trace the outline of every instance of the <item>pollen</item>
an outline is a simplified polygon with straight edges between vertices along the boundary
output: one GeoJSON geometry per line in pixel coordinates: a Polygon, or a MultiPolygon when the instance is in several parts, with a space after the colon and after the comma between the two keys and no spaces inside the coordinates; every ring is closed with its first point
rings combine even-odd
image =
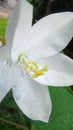
{"type": "Polygon", "coordinates": [[[32,76],[34,78],[36,78],[40,76],[44,75],[44,73],[48,71],[48,66],[45,65],[43,68],[44,69],[39,69],[36,71],[35,72],[32,76]]]}
{"type": "Polygon", "coordinates": [[[32,76],[34,78],[36,78],[43,75],[44,73],[41,71],[37,71],[39,72],[35,72],[32,76]]]}
{"type": "Polygon", "coordinates": [[[23,70],[25,70],[25,71],[30,73],[33,78],[36,78],[45,74],[45,72],[49,71],[48,70],[48,66],[47,65],[43,65],[45,66],[41,69],[36,62],[31,60],[27,59],[25,55],[23,54],[24,53],[20,54],[18,58],[18,62],[20,62],[20,66],[21,65],[23,70]]]}
{"type": "Polygon", "coordinates": [[[37,63],[31,60],[29,62],[28,60],[28,65],[31,71],[36,72],[34,71],[38,70],[38,68],[39,68],[37,63]]]}

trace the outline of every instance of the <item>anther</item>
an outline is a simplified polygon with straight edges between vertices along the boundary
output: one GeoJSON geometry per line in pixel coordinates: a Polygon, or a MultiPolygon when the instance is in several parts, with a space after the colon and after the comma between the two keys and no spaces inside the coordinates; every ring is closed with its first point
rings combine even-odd
{"type": "Polygon", "coordinates": [[[48,70],[48,66],[46,64],[41,70],[39,67],[37,63],[31,60],[28,60],[23,53],[21,54],[20,55],[18,59],[18,62],[21,62],[22,65],[20,66],[22,66],[24,70],[28,72],[29,71],[30,72],[32,77],[35,78],[36,78],[45,74],[45,72],[49,71],[48,70]]]}

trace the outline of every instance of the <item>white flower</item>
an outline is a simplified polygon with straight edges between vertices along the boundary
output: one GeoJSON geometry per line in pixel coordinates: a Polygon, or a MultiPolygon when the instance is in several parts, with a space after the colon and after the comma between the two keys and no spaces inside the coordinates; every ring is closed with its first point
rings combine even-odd
{"type": "Polygon", "coordinates": [[[30,118],[36,120],[41,120],[45,122],[47,122],[50,116],[51,110],[52,108],[50,96],[47,85],[48,86],[65,86],[72,85],[73,83],[73,60],[63,54],[59,53],[61,50],[65,48],[72,38],[73,36],[73,13],[71,12],[65,12],[53,14],[47,16],[38,21],[38,22],[31,27],[32,21],[32,16],[33,10],[32,5],[31,5],[27,2],[23,0],[20,0],[14,10],[9,22],[6,33],[6,38],[7,42],[6,46],[0,48],[0,60],[1,58],[0,65],[0,101],[4,98],[8,91],[12,88],[13,94],[15,101],[24,114],[28,116],[30,118]]]}

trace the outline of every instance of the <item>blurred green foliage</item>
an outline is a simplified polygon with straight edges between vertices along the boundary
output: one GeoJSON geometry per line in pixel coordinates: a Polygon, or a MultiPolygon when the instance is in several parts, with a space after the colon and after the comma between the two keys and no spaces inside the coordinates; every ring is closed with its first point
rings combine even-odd
{"type": "Polygon", "coordinates": [[[5,18],[1,18],[0,21],[0,35],[3,36],[6,34],[3,32],[5,32],[8,20],[5,18]]]}
{"type": "MultiPolygon", "coordinates": [[[[11,90],[3,100],[1,104],[0,105],[0,117],[4,117],[3,118],[14,122],[23,126],[27,126],[30,127],[30,122],[28,118],[22,113],[15,103],[14,99],[13,98],[12,92],[11,90]]],[[[1,130],[2,127],[2,130],[11,130],[9,129],[14,130],[20,130],[20,128],[16,127],[13,126],[5,123],[1,121],[0,122],[0,130],[1,130]]]]}
{"type": "Polygon", "coordinates": [[[38,20],[43,17],[46,13],[47,11],[47,14],[56,12],[65,11],[73,11],[73,0],[28,0],[34,7],[33,21],[33,23],[37,22],[35,21],[38,20]]]}

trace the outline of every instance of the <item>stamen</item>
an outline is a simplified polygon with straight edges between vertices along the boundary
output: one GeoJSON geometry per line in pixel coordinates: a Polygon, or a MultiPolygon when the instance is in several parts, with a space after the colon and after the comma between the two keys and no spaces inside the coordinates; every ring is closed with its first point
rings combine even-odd
{"type": "Polygon", "coordinates": [[[23,53],[19,55],[18,62],[21,62],[21,64],[19,65],[23,66],[23,69],[28,72],[29,71],[30,72],[32,77],[35,78],[36,78],[45,74],[45,72],[49,71],[48,70],[48,66],[46,64],[41,70],[39,67],[37,63],[31,60],[28,60],[24,54],[23,53]]]}
{"type": "Polygon", "coordinates": [[[48,66],[46,64],[42,70],[43,71],[47,72],[48,70],[48,66]]]}
{"type": "Polygon", "coordinates": [[[45,65],[44,68],[39,70],[35,72],[32,76],[34,78],[38,77],[42,75],[46,72],[48,71],[48,66],[45,65]]]}
{"type": "Polygon", "coordinates": [[[39,72],[36,72],[33,74],[32,75],[33,78],[36,78],[43,75],[44,73],[41,71],[37,71],[39,72]]]}
{"type": "Polygon", "coordinates": [[[23,53],[21,53],[18,58],[18,61],[16,62],[20,62],[21,58],[24,57],[25,57],[23,53]]]}
{"type": "Polygon", "coordinates": [[[36,62],[32,61],[28,61],[28,66],[30,70],[34,72],[38,70],[39,68],[38,69],[38,64],[36,62]]]}

